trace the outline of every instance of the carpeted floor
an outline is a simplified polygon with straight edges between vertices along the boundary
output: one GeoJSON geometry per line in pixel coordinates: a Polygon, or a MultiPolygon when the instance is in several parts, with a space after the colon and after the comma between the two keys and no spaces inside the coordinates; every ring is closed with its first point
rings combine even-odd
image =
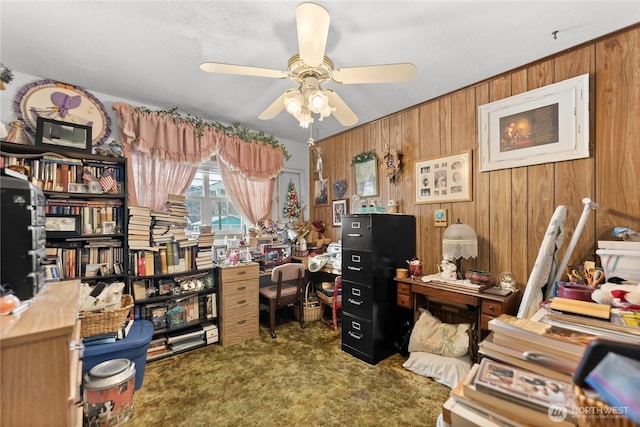
{"type": "Polygon", "coordinates": [[[442,405],[449,394],[449,389],[429,379],[409,372],[400,366],[407,359],[396,354],[374,366],[369,365],[342,351],[340,345],[340,329],[336,332],[320,322],[310,323],[302,330],[297,322],[293,321],[277,326],[277,339],[271,339],[267,326],[261,325],[259,338],[225,348],[218,345],[212,345],[168,358],[146,364],[143,386],[134,396],[134,416],[129,425],[142,426],[424,426],[435,426],[442,405]]]}

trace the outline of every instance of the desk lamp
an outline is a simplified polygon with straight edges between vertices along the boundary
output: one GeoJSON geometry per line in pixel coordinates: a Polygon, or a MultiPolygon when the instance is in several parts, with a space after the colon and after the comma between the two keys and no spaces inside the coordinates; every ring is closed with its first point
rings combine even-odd
{"type": "Polygon", "coordinates": [[[459,218],[457,223],[453,224],[446,228],[443,234],[442,248],[443,250],[443,259],[449,261],[456,260],[457,274],[458,279],[465,278],[460,269],[461,258],[477,257],[478,253],[478,248],[477,235],[473,228],[468,225],[460,223],[459,218]]]}

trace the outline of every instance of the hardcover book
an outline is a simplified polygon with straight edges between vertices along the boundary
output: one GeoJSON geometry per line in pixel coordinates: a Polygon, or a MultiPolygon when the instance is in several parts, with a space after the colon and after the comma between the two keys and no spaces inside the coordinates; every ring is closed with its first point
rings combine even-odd
{"type": "Polygon", "coordinates": [[[488,323],[489,329],[504,336],[510,336],[517,338],[535,342],[577,355],[581,355],[584,351],[589,343],[597,338],[597,335],[578,331],[573,329],[560,327],[542,322],[538,322],[505,314],[502,314],[488,323]]]}
{"type": "Polygon", "coordinates": [[[513,366],[490,360],[485,358],[481,361],[479,369],[474,381],[474,385],[477,390],[523,406],[547,414],[552,407],[561,409],[568,419],[575,421],[575,400],[572,383],[557,380],[526,370],[517,368],[513,366]]]}
{"type": "Polygon", "coordinates": [[[456,387],[451,390],[450,395],[454,400],[464,405],[482,413],[486,416],[502,425],[509,426],[562,427],[575,427],[574,423],[567,421],[551,420],[551,418],[544,416],[537,411],[483,392],[477,390],[473,383],[478,371],[479,365],[475,364],[471,369],[469,373],[456,387]]]}

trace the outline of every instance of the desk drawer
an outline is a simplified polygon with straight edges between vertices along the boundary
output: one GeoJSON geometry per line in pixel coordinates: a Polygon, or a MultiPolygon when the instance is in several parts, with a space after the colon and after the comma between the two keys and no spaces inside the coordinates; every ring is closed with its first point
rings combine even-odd
{"type": "Polygon", "coordinates": [[[503,313],[503,308],[501,303],[496,301],[486,300],[482,300],[481,313],[494,317],[496,317],[503,313]]]}
{"type": "Polygon", "coordinates": [[[397,295],[397,305],[400,307],[411,309],[412,307],[411,299],[410,295],[407,295],[399,293],[397,295]]]}
{"type": "Polygon", "coordinates": [[[224,291],[223,302],[223,308],[225,311],[248,306],[252,304],[255,305],[259,299],[257,289],[254,284],[232,284],[231,289],[227,289],[224,291]]]}
{"type": "Polygon", "coordinates": [[[233,282],[241,280],[258,280],[259,274],[259,267],[257,263],[252,265],[238,266],[228,267],[224,267],[220,268],[221,272],[221,278],[223,284],[228,284],[229,282],[233,282]]]}
{"type": "Polygon", "coordinates": [[[410,290],[410,285],[406,283],[401,282],[397,282],[397,290],[398,294],[410,295],[411,291],[410,290]]]}

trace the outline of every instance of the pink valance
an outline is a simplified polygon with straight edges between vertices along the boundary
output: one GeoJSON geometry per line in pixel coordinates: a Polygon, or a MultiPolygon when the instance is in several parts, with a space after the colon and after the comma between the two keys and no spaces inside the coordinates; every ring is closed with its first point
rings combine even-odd
{"type": "Polygon", "coordinates": [[[194,164],[208,160],[215,155],[232,170],[250,179],[261,180],[275,178],[284,167],[283,152],[282,148],[255,141],[247,142],[234,135],[228,135],[211,127],[204,127],[202,135],[198,135],[198,128],[192,123],[182,120],[177,120],[170,115],[159,112],[149,112],[141,111],[123,102],[115,102],[112,107],[119,117],[122,143],[130,148],[146,153],[152,158],[194,164]]]}

